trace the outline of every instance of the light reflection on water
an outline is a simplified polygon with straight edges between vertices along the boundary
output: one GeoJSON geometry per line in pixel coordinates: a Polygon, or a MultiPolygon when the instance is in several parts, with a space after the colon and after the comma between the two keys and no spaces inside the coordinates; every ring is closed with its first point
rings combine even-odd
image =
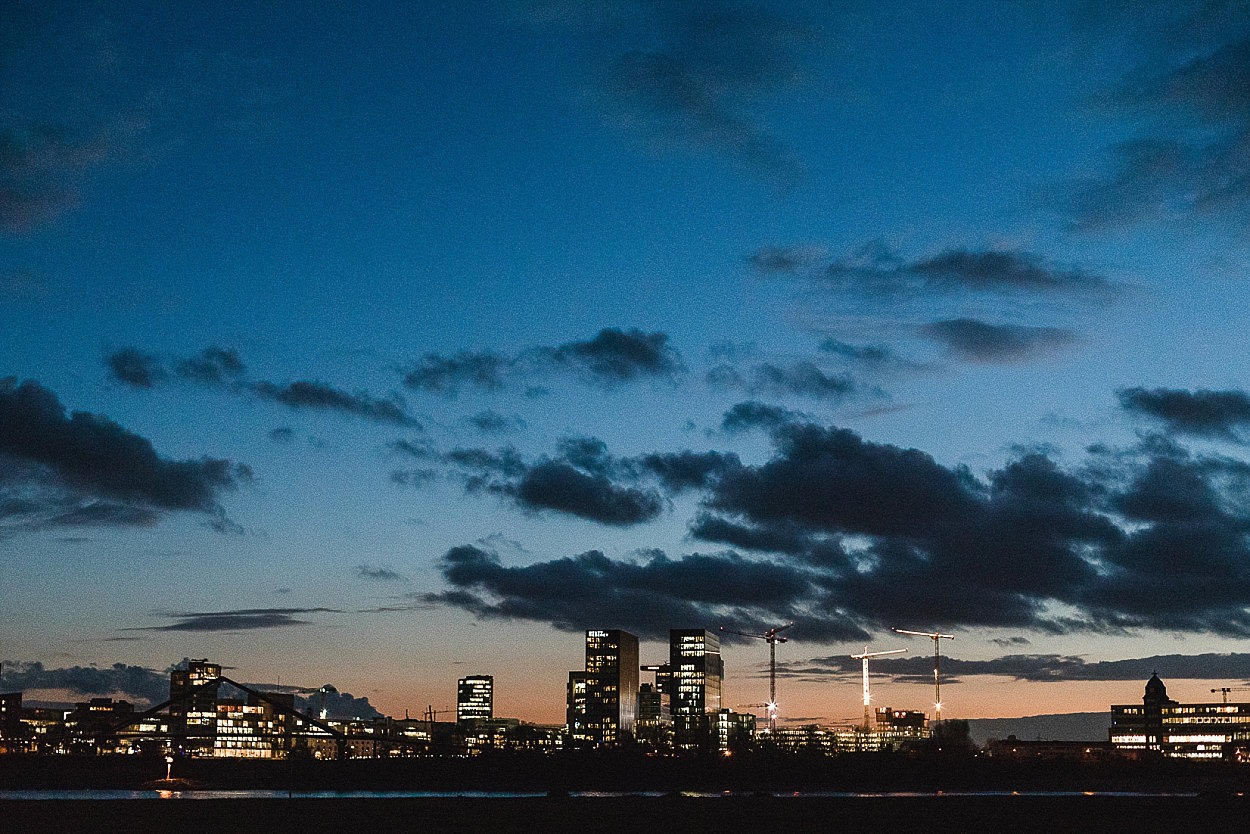
{"type": "MultiPolygon", "coordinates": [[[[224,790],[0,790],[0,800],[81,800],[234,799],[385,799],[458,798],[475,799],[536,798],[549,796],[544,792],[435,791],[326,791],[224,790]]],[[[876,792],[836,792],[814,791],[789,792],[753,791],[731,792],[671,791],[572,791],[567,796],[574,798],[673,797],[705,798],[720,797],[745,798],[764,796],[782,798],[924,798],[939,799],[949,797],[1197,797],[1197,792],[1071,791],[1003,791],[876,792]]]]}

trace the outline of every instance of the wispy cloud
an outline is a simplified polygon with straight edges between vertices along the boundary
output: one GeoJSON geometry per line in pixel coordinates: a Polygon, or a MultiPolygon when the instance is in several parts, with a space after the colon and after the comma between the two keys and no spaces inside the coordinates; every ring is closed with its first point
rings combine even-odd
{"type": "Polygon", "coordinates": [[[246,368],[236,350],[212,345],[191,357],[166,362],[160,356],[130,347],[117,350],[105,356],[105,364],[113,379],[136,388],[152,388],[174,377],[238,395],[250,395],[282,404],[292,409],[329,411],[362,418],[370,421],[420,429],[421,423],[409,413],[406,403],[396,393],[387,398],[379,398],[362,391],[350,392],[318,381],[300,380],[284,383],[248,380],[246,368]]]}
{"type": "Polygon", "coordinates": [[[644,379],[671,380],[683,369],[681,357],[669,343],[667,334],[660,332],[647,333],[637,329],[604,328],[590,339],[572,341],[554,346],[534,346],[509,357],[489,351],[464,351],[449,355],[427,354],[405,371],[404,384],[409,388],[425,392],[453,396],[465,387],[491,391],[527,379],[564,375],[594,386],[609,387],[644,379]]]}
{"type": "Polygon", "coordinates": [[[380,582],[396,582],[405,581],[406,577],[393,569],[381,566],[373,566],[362,564],[357,566],[353,570],[353,574],[362,579],[380,582]]]}
{"type": "Polygon", "coordinates": [[[342,610],[326,608],[262,608],[207,612],[173,612],[161,615],[175,621],[165,625],[136,628],[129,630],[189,632],[229,632],[312,625],[312,621],[297,619],[298,615],[325,613],[342,613],[342,610]]]}
{"type": "Polygon", "coordinates": [[[1011,324],[992,324],[972,318],[959,318],[932,322],[919,328],[920,335],[945,347],[952,356],[966,361],[982,363],[1014,362],[1051,354],[1059,349],[1076,343],[1079,337],[1075,331],[1066,328],[1042,327],[1011,324]]]}
{"type": "Polygon", "coordinates": [[[618,125],[656,147],[684,147],[713,154],[748,174],[759,177],[782,189],[795,185],[805,175],[798,156],[767,119],[763,105],[803,86],[805,51],[820,38],[817,28],[790,16],[741,2],[703,2],[669,3],[627,2],[610,4],[534,4],[534,18],[544,23],[560,22],[584,35],[600,66],[601,80],[595,99],[618,125]]]}
{"type": "Polygon", "coordinates": [[[1139,63],[1099,102],[1106,111],[1134,120],[1138,126],[1137,136],[1111,146],[1104,173],[1075,182],[1066,206],[1079,230],[1096,231],[1147,220],[1230,219],[1241,230],[1250,212],[1250,10],[1243,1],[1114,5],[1100,15],[1102,37],[1127,36],[1139,63]]]}

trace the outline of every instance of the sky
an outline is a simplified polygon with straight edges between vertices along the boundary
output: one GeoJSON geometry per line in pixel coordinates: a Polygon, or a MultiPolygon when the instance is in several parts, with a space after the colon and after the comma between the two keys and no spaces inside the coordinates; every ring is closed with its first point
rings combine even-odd
{"type": "MultiPolygon", "coordinates": [[[[582,668],[584,629],[620,627],[641,635],[643,662],[662,662],[670,627],[755,631],[794,622],[778,652],[781,720],[833,722],[860,714],[858,651],[908,649],[873,663],[876,703],[931,711],[931,642],[889,630],[945,631],[944,717],[988,717],[1099,710],[1136,700],[1154,670],[1183,702],[1250,680],[1250,283],[1250,2],[751,2],[692,0],[302,3],[297,13],[267,3],[14,2],[0,16],[0,686],[63,701],[98,693],[149,700],[171,663],[206,656],[241,681],[312,688],[328,682],[392,716],[453,705],[457,677],[494,674],[497,715],[561,723],[568,670],[582,668]]],[[[767,645],[727,638],[725,707],[765,700],[767,645]]]]}

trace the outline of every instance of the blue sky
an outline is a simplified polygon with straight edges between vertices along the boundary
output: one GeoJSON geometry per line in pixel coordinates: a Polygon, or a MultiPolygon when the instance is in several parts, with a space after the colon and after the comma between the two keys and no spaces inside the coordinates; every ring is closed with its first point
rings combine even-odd
{"type": "MultiPolygon", "coordinates": [[[[256,681],[333,682],[394,714],[450,699],[457,676],[495,673],[503,714],[559,721],[565,671],[579,666],[581,629],[619,626],[644,633],[644,654],[669,627],[763,628],[793,619],[790,716],[854,716],[858,690],[838,664],[807,663],[889,642],[888,627],[954,630],[953,656],[982,664],[948,692],[948,715],[1098,708],[1138,694],[1127,673],[1021,677],[1018,654],[1049,670],[1056,655],[1139,662],[1144,681],[1156,655],[1242,654],[1250,636],[1250,476],[1246,333],[1250,11],[1242,1],[1138,4],[608,2],[527,2],[306,4],[297,15],[261,4],[11,3],[0,31],[0,375],[0,624],[0,658],[52,668],[123,663],[161,670],[181,657],[210,656],[256,681]]],[[[728,703],[758,702],[763,646],[727,644],[728,703]]],[[[882,663],[894,706],[925,708],[925,687],[882,663]]],[[[1230,657],[1226,676],[1174,662],[1194,691],[1250,672],[1230,657]]]]}

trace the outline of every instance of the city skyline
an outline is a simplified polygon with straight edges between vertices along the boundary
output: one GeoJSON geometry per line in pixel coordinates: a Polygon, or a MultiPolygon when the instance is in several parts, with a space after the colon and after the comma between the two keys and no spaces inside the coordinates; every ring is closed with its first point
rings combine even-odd
{"type": "Polygon", "coordinates": [[[1250,359],[1246,357],[1250,3],[1234,0],[1116,4],[675,2],[639,0],[310,4],[298,15],[258,5],[100,2],[58,8],[12,3],[0,28],[0,461],[0,652],[6,679],[118,686],[110,693],[44,686],[54,700],[125,692],[184,657],[214,657],[243,681],[339,687],[392,715],[451,703],[465,674],[492,674],[495,714],[559,724],[569,672],[583,666],[582,631],[615,628],[639,635],[642,663],[664,662],[669,628],[720,630],[725,707],[766,700],[769,647],[750,635],[794,621],[777,653],[779,720],[839,721],[860,714],[857,651],[906,648],[907,655],[873,660],[880,706],[932,711],[932,644],[891,628],[956,635],[942,650],[943,717],[968,718],[1103,709],[1157,669],[1180,700],[1250,679],[1250,359]]]}

